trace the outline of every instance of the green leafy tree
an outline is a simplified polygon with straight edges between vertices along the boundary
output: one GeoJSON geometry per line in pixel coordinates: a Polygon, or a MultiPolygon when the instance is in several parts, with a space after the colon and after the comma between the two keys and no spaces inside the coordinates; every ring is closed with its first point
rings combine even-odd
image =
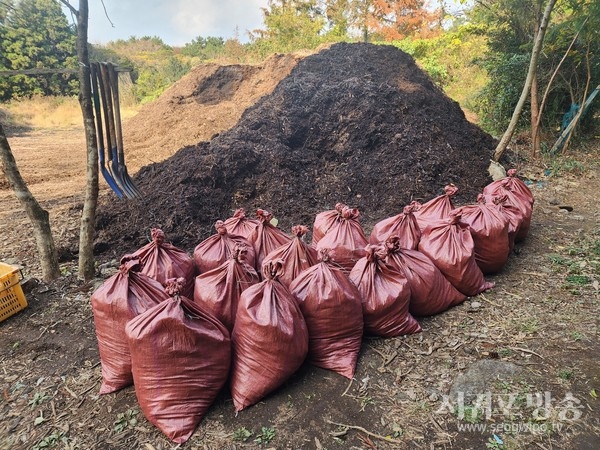
{"type": "Polygon", "coordinates": [[[111,62],[120,67],[133,68],[135,65],[133,61],[125,55],[121,54],[110,48],[96,45],[88,44],[88,52],[90,61],[103,62],[111,62]]]}
{"type": "Polygon", "coordinates": [[[395,40],[410,36],[416,36],[425,37],[439,23],[439,14],[430,12],[425,6],[425,0],[347,0],[347,15],[349,26],[349,30],[360,35],[360,39],[366,42],[372,40],[395,40]]]}
{"type": "MultiPolygon", "coordinates": [[[[480,62],[490,75],[490,82],[483,90],[477,106],[483,127],[495,133],[501,133],[506,127],[520,95],[527,72],[535,35],[539,26],[541,1],[500,0],[496,1],[482,1],[475,6],[471,13],[471,20],[479,24],[484,24],[487,37],[489,50],[480,62]],[[521,79],[521,83],[514,82],[521,79]]],[[[521,128],[527,126],[526,115],[522,114],[519,124],[521,128]]],[[[535,75],[532,89],[537,92],[538,75],[535,75]]],[[[526,103],[525,110],[530,111],[530,103],[526,103]]]]}
{"type": "Polygon", "coordinates": [[[173,48],[167,45],[158,37],[145,36],[141,38],[131,37],[127,40],[119,40],[108,43],[106,47],[96,49],[96,53],[104,53],[112,61],[133,69],[132,79],[135,84],[134,88],[135,96],[138,102],[146,102],[154,100],[167,88],[191,70],[190,58],[177,55],[173,48]]]}
{"type": "MultiPolygon", "coordinates": [[[[76,32],[69,24],[61,8],[60,3],[54,0],[22,0],[7,4],[3,0],[4,10],[0,15],[2,21],[0,46],[1,62],[5,69],[12,70],[43,68],[77,68],[77,59],[75,50],[76,32]]],[[[0,85],[0,100],[36,95],[72,95],[77,93],[78,85],[75,75],[52,74],[50,75],[35,76],[17,75],[9,78],[7,83],[0,85]]]]}
{"type": "Polygon", "coordinates": [[[154,100],[166,89],[177,81],[191,70],[189,63],[184,63],[174,56],[169,56],[164,63],[159,66],[146,66],[140,69],[138,78],[134,88],[137,99],[143,103],[154,100]]]}
{"type": "Polygon", "coordinates": [[[392,41],[405,37],[418,35],[422,37],[433,35],[439,27],[440,19],[439,12],[432,13],[425,6],[425,0],[269,0],[267,8],[263,8],[265,30],[255,30],[253,35],[255,48],[261,49],[262,53],[275,52],[286,52],[304,48],[311,49],[324,42],[334,42],[354,39],[358,35],[361,40],[367,41],[371,39],[392,41]]]}
{"type": "Polygon", "coordinates": [[[393,45],[398,47],[415,58],[420,67],[424,69],[437,84],[452,98],[460,103],[463,107],[470,108],[470,102],[474,92],[482,88],[487,81],[486,72],[473,62],[482,56],[487,48],[485,39],[478,28],[470,24],[458,24],[451,29],[432,38],[421,39],[412,37],[392,42],[393,45]]]}
{"type": "Polygon", "coordinates": [[[106,48],[139,64],[159,62],[167,55],[173,55],[173,49],[163,42],[161,38],[154,36],[145,36],[140,38],[133,36],[126,40],[121,39],[109,42],[106,46],[106,48]]]}
{"type": "Polygon", "coordinates": [[[343,40],[348,39],[351,29],[353,17],[352,18],[351,0],[323,0],[322,7],[326,22],[327,37],[336,40],[343,40]]]}
{"type": "MultiPolygon", "coordinates": [[[[533,122],[543,99],[545,103],[545,109],[541,111],[540,123],[546,134],[553,136],[556,128],[561,126],[564,113],[570,110],[572,104],[580,104],[588,86],[588,91],[600,83],[600,3],[596,0],[558,0],[545,38],[543,50],[540,55],[529,97],[518,125],[521,130],[528,129],[533,122]],[[552,83],[545,99],[543,94],[550,82],[552,83]],[[574,36],[578,36],[570,49],[574,36]]],[[[541,1],[498,0],[478,2],[470,14],[471,21],[479,25],[487,37],[489,51],[478,61],[489,73],[489,81],[476,100],[476,109],[484,128],[493,133],[501,133],[507,126],[519,98],[526,75],[533,45],[532,41],[536,34],[541,1]]],[[[594,115],[588,112],[587,119],[591,119],[594,115]]]]}
{"type": "Polygon", "coordinates": [[[351,26],[359,31],[361,38],[364,42],[368,42],[371,32],[371,28],[373,24],[374,0],[350,0],[349,9],[350,22],[351,26]]]}
{"type": "Polygon", "coordinates": [[[269,0],[267,8],[263,8],[265,30],[257,30],[252,33],[253,45],[260,53],[265,54],[276,52],[289,52],[300,49],[313,49],[323,42],[323,32],[326,21],[322,11],[319,7],[317,0],[269,0]]]}
{"type": "Polygon", "coordinates": [[[201,36],[198,36],[189,43],[186,43],[184,47],[181,50],[181,54],[186,56],[198,58],[202,61],[214,59],[224,53],[225,43],[224,39],[221,37],[214,37],[210,36],[205,38],[201,36]]]}
{"type": "MultiPolygon", "coordinates": [[[[2,0],[0,3],[0,43],[4,42],[4,35],[6,28],[6,22],[8,14],[10,10],[14,9],[13,0],[2,0]]],[[[4,55],[0,53],[0,59],[4,55]]]]}
{"type": "MultiPolygon", "coordinates": [[[[13,8],[13,0],[2,0],[0,3],[0,70],[8,70],[9,66],[9,63],[6,57],[6,51],[4,50],[4,46],[6,42],[5,36],[6,30],[6,21],[9,10],[13,8]]],[[[0,77],[0,100],[2,97],[2,93],[7,91],[10,85],[9,80],[5,77],[0,77]]]]}
{"type": "MultiPolygon", "coordinates": [[[[589,94],[600,82],[600,2],[592,0],[568,2],[568,7],[564,7],[561,12],[560,21],[549,33],[543,60],[543,69],[547,80],[554,69],[559,66],[561,58],[566,57],[560,67],[558,75],[553,83],[553,87],[549,100],[550,105],[556,105],[564,111],[568,110],[572,104],[582,104],[585,93],[589,94]]],[[[598,110],[598,102],[594,102],[590,111],[598,110]]],[[[593,117],[593,113],[588,113],[585,118],[589,120],[593,117]]]]}

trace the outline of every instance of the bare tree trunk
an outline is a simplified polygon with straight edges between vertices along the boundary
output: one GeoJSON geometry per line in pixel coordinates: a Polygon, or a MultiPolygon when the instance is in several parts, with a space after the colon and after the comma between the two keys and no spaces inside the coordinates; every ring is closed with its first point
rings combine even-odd
{"type": "Polygon", "coordinates": [[[498,162],[507,147],[513,135],[522,110],[528,96],[531,86],[537,63],[552,10],[557,0],[548,0],[542,19],[536,40],[535,40],[529,67],[525,83],[520,97],[514,111],[510,122],[505,132],[495,150],[493,159],[498,162]]]}
{"type": "Polygon", "coordinates": [[[540,140],[540,127],[541,119],[547,98],[554,80],[559,70],[577,39],[581,31],[587,22],[588,18],[586,18],[572,40],[569,46],[553,72],[550,78],[543,94],[535,127],[535,134],[533,134],[533,127],[532,129],[533,139],[534,147],[533,145],[534,157],[540,153],[541,138],[540,140]]]}
{"type": "Polygon", "coordinates": [[[531,120],[532,149],[532,156],[536,155],[536,150],[539,146],[539,133],[537,128],[538,126],[538,118],[540,113],[539,108],[539,104],[537,70],[533,78],[530,90],[531,116],[530,120],[531,120]]]}
{"type": "Polygon", "coordinates": [[[37,246],[42,272],[42,279],[47,282],[60,277],[60,271],[54,242],[51,231],[48,212],[42,208],[29,190],[27,185],[21,176],[9,144],[7,140],[1,122],[0,125],[0,159],[2,162],[2,169],[8,181],[16,196],[24,208],[33,226],[33,231],[37,246]]]}
{"type": "MultiPolygon", "coordinates": [[[[580,105],[579,109],[577,113],[569,125],[570,132],[566,135],[566,139],[562,145],[562,150],[563,154],[565,154],[576,127],[584,113],[591,80],[590,53],[590,47],[591,43],[588,41],[586,56],[587,79],[582,99],[580,101],[580,105]]],[[[556,152],[557,148],[557,144],[561,141],[557,141],[551,150],[552,153],[556,152]]]]}
{"type": "MultiPolygon", "coordinates": [[[[533,68],[534,71],[532,77],[532,81],[530,91],[530,115],[532,142],[532,155],[536,155],[536,145],[540,146],[535,140],[540,136],[537,129],[538,125],[538,118],[540,113],[539,108],[539,97],[538,92],[539,86],[538,82],[537,63],[533,68]]],[[[536,7],[535,18],[535,24],[534,41],[536,41],[538,37],[541,18],[541,11],[542,5],[541,0],[536,7]]]]}
{"type": "Polygon", "coordinates": [[[79,277],[87,281],[93,278],[95,274],[93,247],[95,228],[95,220],[98,197],[98,162],[96,136],[91,98],[91,87],[88,48],[88,0],[80,0],[77,15],[77,52],[79,63],[79,79],[80,89],[79,100],[83,115],[86,144],[87,161],[86,166],[86,187],[84,205],[81,218],[80,229],[79,258],[78,264],[79,268],[79,277]]]}

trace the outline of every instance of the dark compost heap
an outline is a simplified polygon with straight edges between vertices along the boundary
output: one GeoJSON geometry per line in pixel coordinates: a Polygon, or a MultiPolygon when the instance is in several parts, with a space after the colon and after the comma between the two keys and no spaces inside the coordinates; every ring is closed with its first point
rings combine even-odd
{"type": "Polygon", "coordinates": [[[341,202],[360,209],[364,226],[368,231],[374,222],[399,212],[411,200],[427,200],[441,193],[444,184],[455,183],[459,188],[457,203],[474,202],[478,193],[488,181],[487,168],[495,142],[493,138],[468,121],[457,103],[448,98],[415,63],[411,57],[393,46],[341,43],[301,60],[293,70],[272,92],[247,109],[236,126],[207,142],[183,148],[167,160],[144,167],[134,178],[143,195],[141,200],[116,202],[112,193],[101,201],[98,213],[96,251],[119,256],[147,242],[150,227],[161,227],[170,241],[188,250],[214,232],[213,222],[230,216],[235,208],[245,207],[251,216],[258,207],[271,211],[279,220],[279,226],[287,232],[294,223],[311,226],[316,214],[341,202]]]}

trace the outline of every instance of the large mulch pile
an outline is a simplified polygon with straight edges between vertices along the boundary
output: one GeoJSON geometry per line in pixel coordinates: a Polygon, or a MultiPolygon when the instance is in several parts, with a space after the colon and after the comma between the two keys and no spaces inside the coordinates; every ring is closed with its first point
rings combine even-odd
{"type": "Polygon", "coordinates": [[[289,54],[274,54],[260,64],[251,65],[245,64],[222,65],[214,63],[203,64],[196,67],[188,74],[168,89],[156,100],[142,107],[134,117],[124,122],[124,143],[127,150],[127,162],[129,169],[134,171],[147,164],[161,161],[171,156],[182,147],[211,139],[215,134],[229,129],[237,123],[245,109],[252,105],[261,97],[271,92],[280,81],[286,77],[304,55],[300,52],[289,54]]]}
{"type": "MultiPolygon", "coordinates": [[[[410,56],[391,46],[340,43],[301,60],[273,91],[245,111],[236,126],[211,140],[183,148],[167,160],[143,167],[134,178],[144,196],[138,201],[116,202],[113,196],[102,200],[98,214],[96,251],[118,256],[146,242],[150,226],[161,227],[173,243],[189,250],[213,232],[212,225],[216,220],[228,218],[236,207],[245,207],[250,213],[259,207],[273,212],[286,232],[294,224],[311,225],[316,214],[341,202],[360,208],[366,230],[378,220],[399,212],[411,200],[427,200],[441,193],[445,184],[454,183],[461,189],[456,203],[473,202],[483,186],[488,182],[487,168],[495,143],[493,138],[468,121],[457,103],[448,98],[415,63],[410,56]]],[[[196,94],[206,101],[207,91],[198,90],[196,94]]],[[[222,94],[215,88],[213,95],[217,97],[222,94]]]]}

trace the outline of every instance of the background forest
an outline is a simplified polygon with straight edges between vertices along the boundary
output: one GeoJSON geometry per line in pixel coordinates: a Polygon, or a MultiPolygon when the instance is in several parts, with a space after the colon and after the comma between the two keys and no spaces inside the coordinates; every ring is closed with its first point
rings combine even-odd
{"type": "MultiPolygon", "coordinates": [[[[124,101],[135,111],[136,106],[153,100],[196,65],[208,62],[229,63],[257,63],[271,54],[315,49],[320,45],[342,41],[364,41],[397,46],[414,57],[418,63],[447,94],[461,104],[486,131],[498,136],[506,127],[522,89],[544,4],[543,0],[484,0],[447,6],[443,0],[431,4],[421,0],[270,0],[263,12],[263,28],[249,32],[248,42],[216,36],[199,36],[182,47],[170,47],[158,36],[135,36],[101,45],[90,45],[90,60],[110,61],[131,69],[131,84],[124,101]]],[[[522,131],[529,129],[538,118],[541,102],[545,107],[540,116],[541,136],[556,136],[568,114],[572,115],[600,82],[600,3],[593,0],[558,0],[554,8],[528,101],[519,126],[522,131]]],[[[75,28],[57,0],[0,0],[0,71],[46,68],[76,69],[75,28]]],[[[50,97],[54,109],[70,99],[75,105],[78,86],[76,74],[0,76],[0,104],[10,112],[18,102],[34,97],[50,97]]],[[[594,103],[582,119],[580,130],[589,133],[594,113],[594,103]]]]}

